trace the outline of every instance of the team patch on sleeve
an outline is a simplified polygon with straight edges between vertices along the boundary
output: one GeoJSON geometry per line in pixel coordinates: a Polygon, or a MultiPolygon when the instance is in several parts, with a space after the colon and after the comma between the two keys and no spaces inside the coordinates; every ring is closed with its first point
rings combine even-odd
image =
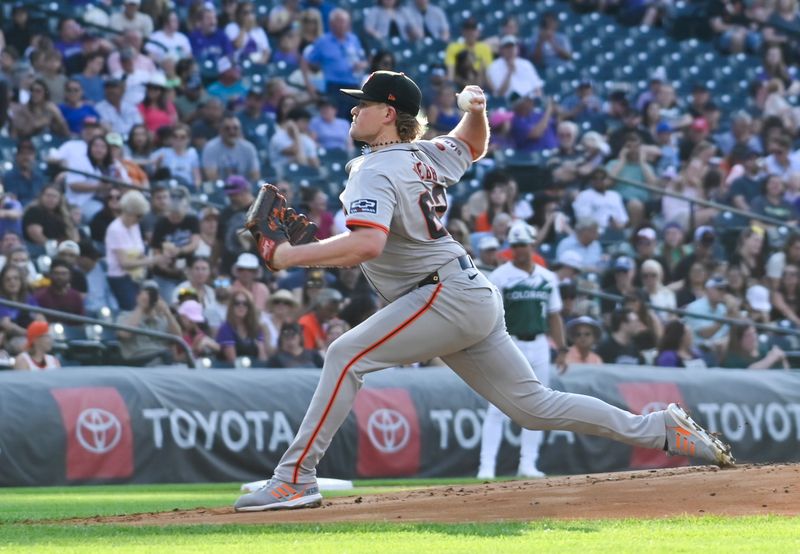
{"type": "Polygon", "coordinates": [[[463,156],[463,151],[457,142],[447,137],[437,137],[431,141],[436,145],[439,150],[444,151],[448,148],[456,152],[459,156],[463,156]]]}
{"type": "Polygon", "coordinates": [[[377,214],[377,201],[372,199],[360,199],[351,202],[348,213],[349,214],[366,213],[377,214]]]}

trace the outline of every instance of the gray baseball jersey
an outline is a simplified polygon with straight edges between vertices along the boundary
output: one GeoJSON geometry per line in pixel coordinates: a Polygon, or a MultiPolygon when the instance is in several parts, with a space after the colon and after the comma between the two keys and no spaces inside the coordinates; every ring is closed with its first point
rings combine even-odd
{"type": "Polygon", "coordinates": [[[389,235],[383,254],[362,264],[362,269],[389,304],[333,342],[327,352],[320,380],[300,429],[273,473],[277,480],[294,483],[313,483],[316,477],[316,468],[339,427],[344,422],[367,373],[388,367],[441,357],[466,383],[523,427],[531,429],[561,429],[609,437],[635,445],[660,448],[665,444],[666,431],[664,411],[637,416],[590,397],[553,391],[542,385],[506,330],[502,295],[474,265],[463,262],[464,249],[448,235],[436,214],[444,210],[444,187],[457,183],[471,163],[471,152],[464,142],[449,136],[426,141],[393,145],[357,158],[349,164],[350,179],[341,197],[350,227],[365,226],[381,229],[389,235]],[[437,270],[439,279],[419,287],[420,280],[437,270]]]}
{"type": "Polygon", "coordinates": [[[471,163],[469,147],[454,137],[438,137],[430,141],[420,141],[393,145],[379,151],[358,157],[348,164],[349,180],[340,198],[345,212],[347,227],[366,226],[382,229],[388,234],[387,243],[381,256],[362,264],[362,269],[371,283],[386,300],[392,301],[407,292],[425,277],[452,259],[466,254],[464,248],[449,235],[439,218],[446,208],[445,187],[457,183],[471,163]]]}

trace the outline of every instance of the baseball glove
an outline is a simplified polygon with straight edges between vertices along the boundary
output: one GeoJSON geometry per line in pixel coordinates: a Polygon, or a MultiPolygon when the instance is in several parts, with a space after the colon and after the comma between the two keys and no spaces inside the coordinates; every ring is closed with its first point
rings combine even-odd
{"type": "Polygon", "coordinates": [[[270,264],[276,248],[280,244],[289,240],[289,236],[284,220],[286,209],[286,201],[275,186],[268,184],[262,185],[256,198],[246,215],[244,226],[252,235],[255,240],[258,253],[271,271],[276,269],[270,264]]]}
{"type": "Polygon", "coordinates": [[[298,213],[290,207],[285,210],[284,221],[289,239],[289,242],[293,245],[306,244],[312,242],[317,242],[315,235],[317,231],[317,225],[308,219],[305,214],[298,213]]]}

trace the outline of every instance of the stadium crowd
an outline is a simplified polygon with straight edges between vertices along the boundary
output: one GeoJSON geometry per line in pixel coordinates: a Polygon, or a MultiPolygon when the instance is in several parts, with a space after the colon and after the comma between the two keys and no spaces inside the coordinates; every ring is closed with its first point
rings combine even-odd
{"type": "MultiPolygon", "coordinates": [[[[65,0],[57,12],[22,2],[4,5],[0,62],[0,154],[4,159],[0,213],[0,298],[181,336],[195,355],[219,366],[321,367],[327,345],[382,306],[358,268],[266,272],[241,224],[261,179],[268,179],[319,226],[318,239],[346,231],[337,197],[346,178],[343,165],[358,152],[348,134],[351,103],[338,89],[358,87],[372,70],[391,69],[413,74],[422,89],[429,137],[449,132],[460,119],[455,93],[467,84],[478,84],[489,94],[490,152],[449,194],[444,223],[487,273],[511,257],[506,233],[514,220],[526,220],[537,228],[535,260],[558,273],[573,363],[644,363],[668,367],[788,368],[800,326],[800,166],[797,62],[800,58],[800,13],[797,0],[706,0],[680,7],[668,0],[593,0],[514,2],[488,34],[480,18],[467,16],[452,25],[445,2],[378,0],[354,14],[327,0],[241,1],[65,0]],[[755,71],[745,90],[716,90],[698,75],[685,98],[676,92],[677,67],[654,66],[640,83],[597,82],[577,58],[574,33],[563,27],[567,14],[601,14],[619,28],[667,29],[689,21],[715,46],[720,65],[731,55],[744,55],[755,71]],[[580,73],[565,92],[551,93],[561,71],[580,73]],[[412,63],[408,53],[434,50],[434,63],[412,63]],[[736,324],[673,313],[679,307],[694,315],[733,318],[736,324]],[[735,111],[722,106],[722,93],[741,97],[735,111]],[[774,324],[785,332],[757,330],[753,324],[774,324]]],[[[52,340],[81,334],[70,321],[0,305],[0,347],[24,369],[56,365],[57,358],[47,357],[52,340]]],[[[145,365],[183,361],[184,353],[160,339],[120,330],[114,363],[145,365]]],[[[70,361],[69,347],[58,356],[70,361]]]]}

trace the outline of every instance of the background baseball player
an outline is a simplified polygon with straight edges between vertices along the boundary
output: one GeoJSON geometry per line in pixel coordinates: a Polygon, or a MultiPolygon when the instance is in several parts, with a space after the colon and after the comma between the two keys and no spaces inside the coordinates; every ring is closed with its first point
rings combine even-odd
{"type": "MultiPolygon", "coordinates": [[[[501,292],[504,306],[506,327],[514,342],[524,355],[542,385],[548,388],[550,379],[550,349],[548,334],[552,337],[558,351],[557,365],[563,366],[566,349],[562,321],[560,313],[562,306],[557,275],[532,261],[533,246],[536,238],[536,229],[521,221],[514,224],[509,231],[508,241],[512,251],[512,259],[498,267],[489,275],[489,279],[501,292]]],[[[480,463],[477,477],[481,479],[493,479],[496,473],[496,461],[503,435],[503,427],[508,418],[493,404],[489,404],[482,428],[480,463]]],[[[537,465],[540,447],[545,433],[540,430],[522,429],[518,477],[544,477],[537,465]]]]}
{"type": "Polygon", "coordinates": [[[689,454],[722,465],[734,463],[727,447],[700,428],[677,405],[646,415],[634,415],[590,397],[559,392],[543,387],[506,331],[501,294],[475,266],[460,244],[448,234],[437,215],[445,208],[444,187],[457,183],[472,162],[486,154],[489,133],[484,95],[479,87],[467,86],[461,94],[472,95],[468,111],[450,134],[430,141],[418,140],[423,130],[417,118],[422,94],[416,84],[403,74],[383,71],[373,73],[360,90],[342,90],[360,101],[352,111],[351,138],[369,144],[369,152],[348,163],[349,179],[341,198],[350,232],[315,243],[297,245],[289,237],[294,219],[287,222],[285,202],[272,185],[264,185],[244,224],[254,236],[261,257],[272,270],[295,266],[351,266],[360,263],[364,273],[388,305],[330,345],[319,382],[301,426],[266,486],[239,498],[234,506],[239,512],[319,505],[322,499],[316,482],[316,467],[351,408],[365,375],[372,371],[440,356],[465,382],[524,428],[568,430],[604,436],[636,445],[689,454]]]}

